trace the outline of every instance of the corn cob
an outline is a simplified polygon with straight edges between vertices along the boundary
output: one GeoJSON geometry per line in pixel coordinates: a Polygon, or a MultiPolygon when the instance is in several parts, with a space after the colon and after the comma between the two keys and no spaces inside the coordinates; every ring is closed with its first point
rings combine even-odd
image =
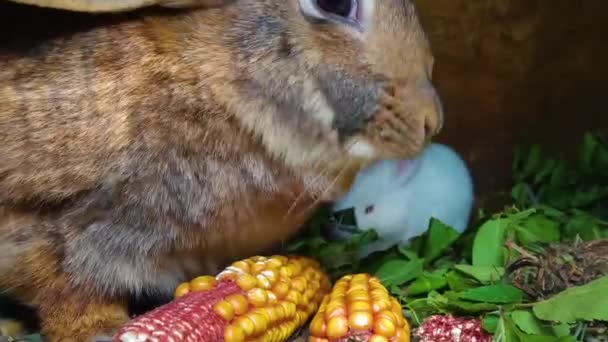
{"type": "Polygon", "coordinates": [[[331,286],[329,279],[316,261],[302,257],[273,256],[269,258],[258,256],[236,262],[216,276],[201,276],[179,285],[175,291],[175,299],[171,302],[134,319],[117,332],[113,340],[124,342],[138,341],[173,342],[190,341],[194,342],[285,341],[298,329],[302,327],[317,310],[324,296],[329,293],[331,286]]]}
{"type": "Polygon", "coordinates": [[[390,296],[388,292],[378,279],[367,274],[346,275],[336,282],[330,294],[324,297],[319,309],[312,320],[309,328],[310,332],[309,342],[410,342],[410,326],[403,316],[401,305],[394,297],[390,296]]]}

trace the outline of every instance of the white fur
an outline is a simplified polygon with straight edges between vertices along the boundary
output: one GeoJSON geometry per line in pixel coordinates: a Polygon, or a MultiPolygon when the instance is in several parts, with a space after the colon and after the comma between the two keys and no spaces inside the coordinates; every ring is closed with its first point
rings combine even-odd
{"type": "Polygon", "coordinates": [[[470,174],[463,160],[449,147],[439,144],[431,144],[417,159],[410,161],[385,160],[371,165],[358,174],[350,191],[334,203],[334,211],[355,207],[355,215],[359,229],[374,229],[378,232],[379,240],[365,248],[361,256],[366,256],[375,251],[384,250],[396,244],[407,245],[411,239],[424,233],[428,227],[429,220],[434,217],[453,227],[460,232],[464,231],[468,224],[473,203],[473,186],[470,174]],[[367,215],[365,211],[370,204],[374,206],[373,211],[367,215]]]}
{"type": "Polygon", "coordinates": [[[348,152],[349,154],[354,157],[373,158],[376,152],[374,146],[362,139],[359,138],[349,147],[348,152]]]}

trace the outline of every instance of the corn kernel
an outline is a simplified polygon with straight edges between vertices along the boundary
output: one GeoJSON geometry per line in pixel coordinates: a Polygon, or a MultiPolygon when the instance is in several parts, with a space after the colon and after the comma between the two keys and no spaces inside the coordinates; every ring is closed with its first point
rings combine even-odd
{"type": "Polygon", "coordinates": [[[323,337],[326,335],[326,331],[327,327],[325,321],[320,316],[316,316],[311,322],[309,329],[312,334],[313,335],[319,337],[323,337]]]}
{"type": "Polygon", "coordinates": [[[349,312],[362,311],[368,311],[368,312],[372,311],[372,305],[367,301],[353,301],[355,302],[351,302],[348,306],[349,312]]]}
{"type": "Polygon", "coordinates": [[[395,342],[410,342],[410,334],[409,329],[405,329],[401,328],[399,329],[397,329],[396,332],[394,339],[395,342]]]}
{"type": "Polygon", "coordinates": [[[245,341],[245,334],[243,330],[238,326],[232,325],[228,325],[224,331],[224,338],[225,342],[238,342],[245,341]]]}
{"type": "Polygon", "coordinates": [[[328,320],[326,332],[328,339],[337,339],[346,336],[348,329],[348,320],[343,316],[335,316],[328,320]]]}
{"type": "Polygon", "coordinates": [[[236,315],[241,315],[247,312],[249,305],[249,304],[247,300],[243,295],[239,294],[234,294],[226,297],[225,300],[231,304],[234,309],[235,316],[236,315]]]}
{"type": "Polygon", "coordinates": [[[246,315],[235,320],[234,324],[240,327],[244,332],[246,336],[251,336],[254,332],[255,325],[253,321],[248,317],[246,315]]]}
{"type": "Polygon", "coordinates": [[[236,279],[236,281],[237,285],[244,291],[248,291],[254,288],[257,284],[257,279],[253,276],[249,274],[244,274],[240,276],[236,279]]]}
{"type": "Polygon", "coordinates": [[[370,312],[360,311],[350,313],[349,318],[349,324],[350,328],[356,331],[362,331],[371,329],[373,325],[373,317],[370,312]]]}
{"type": "Polygon", "coordinates": [[[385,337],[389,338],[394,336],[396,332],[396,326],[391,320],[384,317],[379,317],[374,323],[373,330],[375,334],[384,336],[385,337]]]}
{"type": "Polygon", "coordinates": [[[174,295],[175,298],[178,298],[185,295],[190,292],[190,284],[188,283],[181,283],[176,289],[174,295]]]}
{"type": "Polygon", "coordinates": [[[223,319],[227,321],[230,321],[234,317],[235,311],[231,303],[225,300],[224,300],[216,302],[213,307],[213,311],[223,319]]]}
{"type": "Polygon", "coordinates": [[[263,289],[257,288],[253,288],[247,292],[247,297],[251,305],[255,307],[261,307],[265,305],[268,301],[268,292],[263,289]]]}
{"type": "Polygon", "coordinates": [[[373,335],[369,337],[369,342],[389,342],[389,340],[385,337],[381,335],[373,335]]]}

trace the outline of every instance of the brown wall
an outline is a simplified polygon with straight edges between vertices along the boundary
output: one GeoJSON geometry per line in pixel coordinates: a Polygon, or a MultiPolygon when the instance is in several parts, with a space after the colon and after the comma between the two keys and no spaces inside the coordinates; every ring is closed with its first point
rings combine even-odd
{"type": "Polygon", "coordinates": [[[430,38],[436,59],[434,77],[446,110],[446,126],[438,140],[449,144],[456,148],[470,164],[479,194],[501,188],[509,181],[512,152],[515,143],[526,139],[546,143],[558,149],[564,149],[578,142],[582,133],[590,128],[608,131],[608,112],[605,108],[608,95],[608,0],[415,0],[422,22],[430,38]]]}

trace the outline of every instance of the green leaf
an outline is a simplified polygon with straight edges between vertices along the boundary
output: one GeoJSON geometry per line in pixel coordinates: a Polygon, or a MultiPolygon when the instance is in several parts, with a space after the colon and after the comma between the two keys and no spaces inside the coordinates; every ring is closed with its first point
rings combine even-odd
{"type": "Polygon", "coordinates": [[[500,317],[498,315],[494,314],[488,314],[483,317],[483,318],[481,322],[482,328],[487,332],[491,334],[494,334],[498,326],[500,317]]]}
{"type": "Polygon", "coordinates": [[[424,256],[429,263],[437,257],[455,241],[456,241],[461,234],[453,228],[434,218],[431,218],[428,229],[424,247],[424,256]]]}
{"type": "Polygon", "coordinates": [[[542,335],[544,332],[539,322],[532,312],[525,310],[515,310],[510,313],[512,319],[518,328],[522,331],[528,334],[535,335],[542,335]]]}
{"type": "Polygon", "coordinates": [[[389,287],[393,285],[401,285],[409,281],[418,277],[423,271],[424,259],[418,259],[414,260],[391,260],[385,263],[376,271],[375,276],[378,277],[385,286],[389,287]]]}
{"type": "Polygon", "coordinates": [[[447,305],[450,310],[455,313],[469,314],[480,314],[485,312],[498,310],[498,306],[494,304],[487,302],[471,302],[460,299],[461,293],[450,291],[444,293],[445,298],[448,300],[447,305]]]}
{"type": "Polygon", "coordinates": [[[462,274],[458,272],[454,271],[450,271],[446,274],[446,278],[449,288],[453,291],[458,291],[456,292],[464,291],[477,286],[478,282],[468,277],[466,277],[462,274]]]}
{"type": "Polygon", "coordinates": [[[570,336],[570,333],[571,329],[568,323],[560,323],[559,324],[555,324],[551,326],[551,328],[555,336],[562,337],[570,336]]]}
{"type": "Polygon", "coordinates": [[[523,297],[522,291],[508,284],[498,284],[494,285],[490,285],[471,289],[462,293],[461,298],[473,301],[501,304],[518,303],[522,301],[523,297]]]}
{"type": "Polygon", "coordinates": [[[519,342],[520,340],[518,333],[517,328],[514,324],[509,318],[502,314],[499,318],[497,327],[495,332],[493,336],[493,342],[519,342]]]}
{"type": "Polygon", "coordinates": [[[506,233],[506,225],[510,222],[506,219],[502,218],[496,218],[498,219],[489,220],[480,227],[475,237],[473,247],[472,264],[475,266],[495,266],[504,267],[504,245],[506,233]]]}
{"type": "Polygon", "coordinates": [[[577,321],[588,321],[595,320],[608,321],[608,280],[608,276],[604,276],[581,286],[572,287],[561,292],[546,300],[536,303],[533,307],[533,312],[539,319],[562,323],[573,323],[577,321]]]}
{"type": "Polygon", "coordinates": [[[400,253],[408,259],[411,260],[418,259],[419,257],[416,251],[411,250],[403,246],[399,246],[398,249],[400,253]]]}
{"type": "Polygon", "coordinates": [[[560,233],[558,225],[556,221],[550,219],[543,215],[533,215],[522,222],[517,231],[517,237],[520,244],[525,245],[534,242],[558,242],[560,238],[560,233]]]}
{"type": "Polygon", "coordinates": [[[447,281],[444,275],[436,273],[424,272],[413,282],[408,286],[406,290],[409,295],[417,295],[425,293],[442,288],[447,285],[447,281]]]}
{"type": "Polygon", "coordinates": [[[473,266],[464,264],[454,265],[455,269],[468,275],[469,276],[474,278],[478,281],[483,284],[487,284],[496,282],[501,279],[505,272],[505,270],[503,267],[491,266],[473,266]]]}

